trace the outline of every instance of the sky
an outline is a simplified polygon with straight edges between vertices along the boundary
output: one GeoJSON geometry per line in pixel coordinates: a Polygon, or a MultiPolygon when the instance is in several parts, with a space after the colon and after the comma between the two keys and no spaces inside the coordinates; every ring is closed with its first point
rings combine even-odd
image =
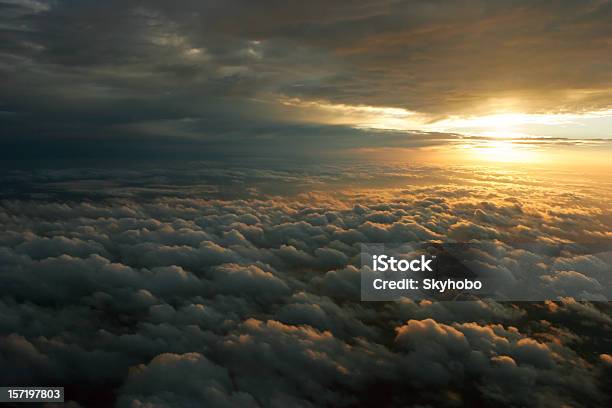
{"type": "Polygon", "coordinates": [[[0,100],[2,157],[19,159],[69,157],[147,157],[311,154],[361,152],[365,149],[430,148],[456,144],[458,136],[487,138],[612,139],[612,43],[612,4],[608,1],[329,1],[202,1],[184,1],[170,5],[163,1],[72,1],[4,0],[0,4],[0,73],[2,77],[0,100]]]}
{"type": "Polygon", "coordinates": [[[612,258],[612,7],[611,1],[466,0],[448,1],[353,0],[187,0],[0,0],[0,386],[65,386],[66,408],[283,407],[535,407],[540,408],[612,406],[612,310],[610,282],[612,258]],[[386,302],[361,301],[361,244],[399,243],[480,243],[466,249],[471,270],[483,272],[521,296],[506,301],[478,298],[467,301],[402,300],[386,302]]]}

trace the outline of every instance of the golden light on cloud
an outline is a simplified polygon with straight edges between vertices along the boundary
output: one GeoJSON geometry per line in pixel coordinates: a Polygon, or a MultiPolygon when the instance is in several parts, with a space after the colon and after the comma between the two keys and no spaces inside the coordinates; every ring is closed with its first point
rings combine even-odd
{"type": "Polygon", "coordinates": [[[285,98],[280,101],[283,106],[299,111],[298,115],[306,120],[320,123],[346,125],[362,129],[395,130],[415,130],[420,131],[454,133],[464,135],[503,138],[547,137],[559,137],[579,139],[584,138],[612,138],[612,109],[588,112],[562,113],[528,113],[516,111],[477,115],[451,115],[442,118],[401,108],[359,105],[335,104],[323,101],[305,101],[298,98],[285,98]]]}
{"type": "Polygon", "coordinates": [[[350,125],[359,128],[398,130],[403,130],[414,129],[422,124],[426,119],[417,112],[407,110],[402,108],[359,105],[335,104],[322,101],[305,101],[298,98],[282,98],[280,102],[284,106],[298,110],[311,120],[318,122],[329,124],[335,124],[350,125]]]}
{"type": "Polygon", "coordinates": [[[384,130],[406,132],[406,143],[395,141],[393,146],[384,145],[354,148],[351,152],[397,161],[412,161],[419,160],[430,163],[456,164],[477,163],[488,166],[514,167],[519,166],[545,166],[552,167],[609,170],[610,164],[606,156],[612,143],[612,109],[588,112],[542,113],[529,113],[514,111],[476,115],[454,115],[439,117],[395,107],[337,104],[326,101],[293,99],[281,99],[281,104],[289,109],[288,114],[306,122],[349,126],[360,129],[373,130],[370,136],[384,130]],[[431,138],[427,139],[427,134],[432,134],[431,138]]]}

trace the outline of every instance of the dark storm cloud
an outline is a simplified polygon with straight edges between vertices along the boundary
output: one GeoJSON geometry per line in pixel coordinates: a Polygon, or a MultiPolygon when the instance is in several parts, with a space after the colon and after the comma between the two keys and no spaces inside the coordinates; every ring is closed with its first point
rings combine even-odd
{"type": "MultiPolygon", "coordinates": [[[[169,139],[184,137],[209,140],[202,150],[235,148],[234,140],[260,141],[273,133],[293,133],[291,114],[277,102],[281,96],[354,105],[394,106],[438,116],[482,110],[489,100],[519,99],[527,111],[590,110],[608,107],[612,85],[609,41],[612,6],[608,1],[519,2],[497,1],[419,1],[281,2],[217,1],[168,3],[164,2],[26,1],[13,0],[1,2],[0,72],[3,77],[0,111],[3,135],[14,143],[19,136],[39,139],[69,137],[53,155],[73,144],[73,153],[92,150],[88,139],[110,138],[108,145],[95,148],[116,156],[122,148],[138,150],[148,140],[163,150],[169,139]]],[[[308,133],[328,136],[338,131],[324,127],[307,129],[308,133]]],[[[51,154],[52,142],[41,147],[40,154],[51,154]]],[[[19,154],[28,145],[6,146],[19,154]]]]}

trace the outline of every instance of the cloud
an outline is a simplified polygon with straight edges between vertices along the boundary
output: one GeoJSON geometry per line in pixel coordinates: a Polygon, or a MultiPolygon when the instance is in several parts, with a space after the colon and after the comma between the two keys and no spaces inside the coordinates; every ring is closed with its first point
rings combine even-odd
{"type": "Polygon", "coordinates": [[[482,241],[477,256],[492,275],[519,278],[528,273],[544,272],[552,284],[564,286],[569,278],[594,291],[594,283],[570,272],[605,272],[606,252],[588,253],[586,245],[594,233],[603,235],[610,229],[602,210],[605,192],[585,189],[578,203],[563,181],[524,179],[515,174],[511,184],[506,173],[478,172],[431,167],[368,165],[300,167],[296,170],[209,166],[183,170],[122,171],[66,170],[41,174],[37,170],[3,175],[41,186],[62,185],[43,197],[24,192],[8,193],[0,203],[0,327],[0,381],[5,384],[64,383],[76,402],[88,406],[88,395],[111,395],[99,405],[140,406],[269,406],[381,406],[455,406],[468,403],[547,406],[603,406],[607,393],[602,387],[612,321],[606,302],[579,302],[571,298],[553,302],[436,302],[430,301],[360,302],[359,243],[402,240],[446,240],[450,235],[482,241]],[[538,242],[518,240],[515,230],[519,225],[534,232],[538,242]],[[88,180],[111,181],[106,188],[86,187],[88,180]],[[383,180],[402,181],[401,188],[387,188],[383,180]],[[376,186],[351,190],[356,180],[376,186]],[[136,187],[168,185],[154,193],[136,187]],[[237,183],[239,191],[223,189],[237,183]],[[558,242],[571,242],[560,251],[558,242]],[[555,226],[572,224],[571,230],[555,226]]]}
{"type": "Polygon", "coordinates": [[[215,292],[223,294],[232,294],[238,296],[252,296],[259,299],[266,300],[274,300],[274,298],[281,297],[288,294],[290,290],[287,284],[270,272],[265,271],[255,265],[241,266],[237,264],[225,264],[212,270],[212,280],[215,284],[215,292]]]}
{"type": "Polygon", "coordinates": [[[439,323],[431,319],[424,320],[410,320],[404,325],[397,328],[395,343],[407,353],[402,362],[403,372],[418,385],[434,384],[438,387],[450,383],[460,383],[467,378],[476,378],[482,392],[488,398],[506,405],[521,404],[538,399],[536,405],[557,404],[568,398],[573,399],[580,393],[594,398],[592,387],[584,388],[582,381],[575,381],[575,376],[558,365],[568,365],[584,371],[584,375],[588,375],[588,368],[580,368],[582,363],[571,351],[553,343],[545,344],[523,334],[513,327],[506,328],[501,325],[488,325],[482,326],[475,323],[456,323],[451,326],[439,323]],[[571,388],[551,395],[548,388],[552,384],[571,388]],[[555,370],[557,377],[547,375],[551,370],[555,370]],[[550,402],[538,401],[550,397],[550,402]]]}
{"type": "Polygon", "coordinates": [[[333,116],[336,125],[355,124],[349,120],[338,124],[339,112],[312,111],[308,106],[337,106],[359,111],[389,112],[392,121],[397,112],[418,113],[428,122],[450,117],[514,111],[533,113],[567,112],[576,113],[609,109],[611,81],[608,43],[610,3],[606,2],[564,0],[562,7],[526,2],[394,2],[383,0],[371,2],[297,2],[252,4],[240,0],[217,4],[187,1],[175,8],[161,2],[82,2],[77,6],[67,1],[4,2],[1,24],[5,40],[0,49],[0,71],[4,78],[0,108],[3,130],[11,158],[62,157],[150,157],[244,155],[252,152],[301,155],[359,148],[440,145],[456,135],[357,131],[346,126],[322,126],[333,116]],[[281,103],[287,100],[300,100],[304,106],[296,108],[281,103]]]}
{"type": "Polygon", "coordinates": [[[227,370],[212,363],[199,353],[187,353],[181,355],[166,353],[157,356],[147,365],[143,364],[132,368],[118,402],[118,406],[131,407],[169,407],[178,406],[193,407],[201,405],[202,401],[206,401],[207,405],[213,407],[258,406],[252,397],[244,393],[232,393],[232,383],[227,370]]]}

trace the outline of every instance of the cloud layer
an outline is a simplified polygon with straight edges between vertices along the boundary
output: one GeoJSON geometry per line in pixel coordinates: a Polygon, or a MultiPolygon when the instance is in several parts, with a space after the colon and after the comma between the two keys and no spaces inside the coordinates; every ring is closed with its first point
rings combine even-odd
{"type": "MultiPolygon", "coordinates": [[[[419,113],[432,120],[458,115],[521,111],[529,113],[567,112],[576,113],[608,109],[612,85],[610,51],[610,2],[569,0],[556,3],[489,1],[376,1],[304,2],[185,1],[169,6],[163,1],[138,2],[126,1],[84,2],[11,0],[1,2],[0,72],[4,78],[0,100],[3,133],[14,143],[25,138],[71,140],[60,148],[52,142],[39,149],[38,155],[60,155],[64,149],[95,155],[116,154],[134,149],[154,154],[170,147],[179,148],[174,139],[206,141],[204,152],[217,150],[241,153],[239,141],[261,142],[261,138],[305,132],[300,122],[328,123],[317,113],[285,106],[283,99],[334,106],[391,108],[419,113]],[[93,149],[90,139],[107,141],[93,149]],[[141,145],[145,140],[153,144],[153,148],[141,145]]],[[[329,140],[329,134],[344,134],[349,130],[314,126],[305,131],[329,140]]]]}
{"type": "MultiPolygon", "coordinates": [[[[312,184],[328,176],[323,172],[310,174],[305,193],[266,194],[253,182],[234,198],[214,198],[215,192],[196,198],[197,184],[189,197],[180,189],[147,198],[140,190],[116,196],[116,185],[97,198],[83,197],[83,171],[80,182],[68,181],[79,193],[57,192],[56,196],[4,199],[0,208],[0,368],[2,384],[64,384],[70,397],[85,406],[158,407],[207,405],[212,406],[385,406],[530,405],[544,407],[605,405],[610,392],[603,387],[608,370],[612,322],[608,303],[576,302],[572,299],[548,303],[442,302],[359,302],[358,243],[440,239],[485,239],[491,241],[488,255],[500,258],[510,274],[524,270],[542,255],[513,248],[520,239],[542,242],[610,240],[610,218],[601,195],[591,194],[589,184],[568,188],[516,174],[426,169],[433,180],[452,179],[454,183],[416,184],[413,177],[423,168],[378,168],[378,174],[406,177],[400,188],[345,189],[330,193],[312,188],[312,184]]],[[[596,261],[565,252],[549,267],[565,276],[576,264],[596,261]]],[[[257,169],[231,171],[221,176],[212,168],[202,173],[214,177],[253,177],[257,169]]],[[[359,180],[359,172],[346,169],[336,177],[359,180]]],[[[271,182],[280,173],[260,172],[258,176],[271,182]]]]}

